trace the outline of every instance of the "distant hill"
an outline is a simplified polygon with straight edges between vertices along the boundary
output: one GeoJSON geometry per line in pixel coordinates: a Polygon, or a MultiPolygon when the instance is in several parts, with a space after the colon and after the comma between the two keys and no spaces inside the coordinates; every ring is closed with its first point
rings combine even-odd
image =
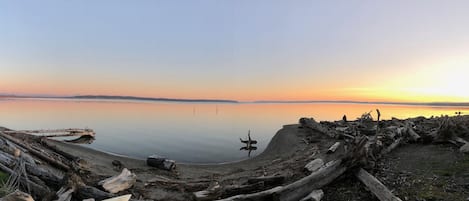
{"type": "Polygon", "coordinates": [[[131,100],[152,101],[161,101],[182,102],[200,102],[219,103],[238,103],[238,101],[232,100],[212,99],[185,99],[165,98],[157,98],[145,97],[125,96],[116,96],[96,95],[82,95],[84,96],[79,96],[63,97],[61,98],[80,99],[102,99],[123,100],[131,100]]]}

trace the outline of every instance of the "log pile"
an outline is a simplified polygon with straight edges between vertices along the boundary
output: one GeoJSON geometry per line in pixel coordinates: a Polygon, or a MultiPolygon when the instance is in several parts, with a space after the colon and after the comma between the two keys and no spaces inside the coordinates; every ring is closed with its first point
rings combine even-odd
{"type": "Polygon", "coordinates": [[[114,197],[114,195],[103,191],[93,186],[89,186],[83,182],[79,175],[82,170],[80,165],[76,165],[82,160],[66,153],[58,151],[47,143],[47,136],[39,136],[21,132],[4,129],[0,131],[0,170],[10,175],[10,178],[17,178],[18,184],[18,188],[24,192],[29,194],[36,200],[43,200],[47,201],[52,200],[64,201],[69,200],[73,197],[84,199],[91,198],[96,198],[99,200],[114,197]],[[19,171],[15,168],[20,165],[24,166],[24,171],[19,171]]]}
{"type": "Polygon", "coordinates": [[[364,114],[355,121],[348,121],[344,117],[342,121],[332,122],[318,122],[311,118],[301,118],[299,122],[301,128],[312,133],[319,133],[324,138],[329,138],[333,143],[331,147],[325,150],[325,154],[338,155],[337,159],[325,163],[324,158],[315,158],[303,167],[310,175],[289,184],[279,183],[270,187],[263,185],[250,186],[250,191],[245,188],[231,189],[229,194],[227,188],[217,183],[216,187],[212,187],[195,193],[196,200],[210,200],[217,199],[221,201],[245,201],[278,200],[285,201],[308,200],[320,200],[323,195],[321,188],[327,185],[343,174],[352,174],[361,182],[381,201],[400,201],[401,199],[395,195],[375,177],[363,168],[372,168],[378,160],[403,144],[410,143],[450,143],[460,147],[461,152],[466,152],[469,147],[469,143],[462,138],[469,137],[469,116],[461,117],[450,117],[446,116],[427,118],[420,117],[404,120],[395,119],[389,120],[382,120],[380,111],[376,109],[378,120],[374,121],[370,112],[364,114]],[[233,195],[233,190],[238,190],[237,194],[233,195]],[[340,154],[336,154],[340,148],[340,154]]]}

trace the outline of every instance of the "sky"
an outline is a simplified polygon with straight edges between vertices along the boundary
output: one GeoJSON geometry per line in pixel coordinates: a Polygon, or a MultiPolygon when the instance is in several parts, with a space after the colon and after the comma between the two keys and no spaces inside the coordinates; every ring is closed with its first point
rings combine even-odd
{"type": "Polygon", "coordinates": [[[233,1],[207,0],[197,1],[161,0],[144,1],[93,0],[75,1],[0,1],[0,94],[95,95],[123,95],[153,97],[230,99],[237,100],[344,100],[375,101],[444,102],[469,102],[469,1],[433,1],[429,0],[399,1],[233,1]]]}

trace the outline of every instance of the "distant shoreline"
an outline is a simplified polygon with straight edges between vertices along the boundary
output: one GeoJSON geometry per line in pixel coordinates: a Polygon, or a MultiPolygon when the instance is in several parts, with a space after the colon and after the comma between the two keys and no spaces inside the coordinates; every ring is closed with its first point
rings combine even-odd
{"type": "Polygon", "coordinates": [[[354,101],[318,100],[294,101],[258,100],[260,101],[242,101],[222,99],[188,99],[166,98],[139,97],[133,96],[117,96],[95,95],[71,96],[32,96],[4,95],[0,95],[0,98],[31,98],[54,99],[78,99],[76,100],[85,99],[108,100],[126,100],[143,101],[166,102],[175,102],[198,103],[229,103],[250,104],[248,103],[257,104],[297,104],[320,103],[343,104],[369,104],[392,105],[398,105],[421,106],[436,106],[459,107],[469,107],[469,102],[397,102],[375,101],[354,101]]]}

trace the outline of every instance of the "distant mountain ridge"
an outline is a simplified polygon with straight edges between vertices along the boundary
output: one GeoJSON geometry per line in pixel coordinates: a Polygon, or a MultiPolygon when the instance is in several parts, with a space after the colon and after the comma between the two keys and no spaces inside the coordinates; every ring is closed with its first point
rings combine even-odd
{"type": "Polygon", "coordinates": [[[62,97],[62,98],[77,99],[107,99],[120,100],[118,99],[127,100],[133,100],[154,101],[160,101],[181,102],[209,102],[228,103],[237,103],[239,102],[234,100],[214,99],[186,99],[166,98],[157,98],[145,97],[125,96],[116,96],[96,95],[83,95],[81,96],[62,97]]]}
{"type": "Polygon", "coordinates": [[[129,100],[152,101],[184,102],[217,103],[253,103],[257,104],[280,103],[290,104],[313,103],[331,103],[366,104],[375,104],[398,105],[403,105],[426,106],[438,106],[469,107],[469,102],[397,102],[375,101],[354,101],[342,100],[344,101],[336,100],[316,100],[294,101],[263,100],[255,101],[242,101],[222,99],[188,99],[166,98],[141,97],[133,96],[120,96],[98,95],[89,95],[67,96],[31,95],[0,94],[0,98],[52,98],[75,99],[92,99],[115,100],[129,100]]]}

